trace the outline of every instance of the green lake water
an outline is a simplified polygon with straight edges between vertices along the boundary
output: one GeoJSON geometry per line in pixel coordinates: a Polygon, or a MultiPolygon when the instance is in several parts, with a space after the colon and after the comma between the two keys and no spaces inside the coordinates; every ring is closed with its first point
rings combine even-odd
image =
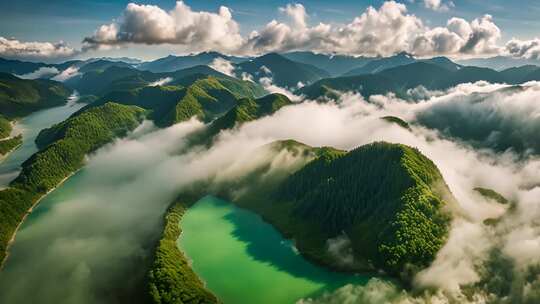
{"type": "Polygon", "coordinates": [[[370,280],[369,276],[350,275],[332,272],[310,263],[299,255],[290,241],[286,240],[270,225],[266,223],[257,215],[249,211],[238,208],[228,202],[209,196],[200,201],[186,212],[180,224],[183,231],[178,241],[178,245],[191,260],[193,269],[205,282],[208,288],[226,304],[273,304],[278,303],[283,304],[294,303],[300,299],[308,297],[315,297],[326,291],[331,291],[349,283],[363,284],[370,280]]]}
{"type": "Polygon", "coordinates": [[[39,111],[31,114],[25,117],[16,123],[12,134],[23,134],[23,142],[21,146],[11,153],[4,159],[0,161],[0,189],[6,187],[19,173],[21,164],[38,150],[34,142],[35,139],[41,130],[62,121],[79,109],[85,105],[77,103],[78,95],[74,94],[69,99],[66,105],[39,111]]]}

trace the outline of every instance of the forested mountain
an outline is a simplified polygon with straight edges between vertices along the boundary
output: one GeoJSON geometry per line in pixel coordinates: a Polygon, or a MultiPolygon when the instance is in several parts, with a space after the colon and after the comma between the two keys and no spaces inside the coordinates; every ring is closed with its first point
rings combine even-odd
{"type": "Polygon", "coordinates": [[[9,118],[20,117],[41,109],[61,105],[67,103],[67,97],[71,94],[71,90],[59,82],[48,80],[31,80],[21,79],[10,74],[0,73],[0,113],[9,118]]]}
{"type": "Polygon", "coordinates": [[[467,66],[475,66],[489,68],[500,71],[502,70],[525,65],[540,65],[540,61],[538,59],[530,58],[519,58],[508,56],[494,56],[496,57],[482,58],[475,58],[471,59],[459,60],[458,63],[467,66]]]}
{"type": "Polygon", "coordinates": [[[328,78],[320,80],[312,84],[297,90],[297,94],[303,95],[311,99],[322,97],[338,98],[340,92],[345,92],[349,91],[361,93],[362,95],[367,96],[378,94],[384,94],[395,90],[399,87],[390,79],[380,74],[369,74],[365,75],[346,77],[328,78]]]}
{"type": "Polygon", "coordinates": [[[278,201],[292,202],[290,216],[310,226],[310,231],[321,231],[326,238],[335,237],[343,233],[349,238],[356,257],[366,259],[376,266],[394,275],[402,275],[404,270],[414,272],[429,265],[446,240],[450,216],[444,209],[452,196],[435,164],[416,149],[403,145],[378,142],[360,147],[345,154],[332,154],[316,159],[284,181],[277,192],[278,201]]]}
{"type": "Polygon", "coordinates": [[[103,70],[97,70],[84,73],[81,77],[73,78],[67,81],[66,84],[76,89],[82,94],[88,94],[102,96],[115,91],[122,91],[140,88],[146,86],[169,85],[177,85],[186,86],[200,78],[204,78],[208,76],[215,76],[232,85],[237,84],[238,90],[247,90],[251,91],[255,94],[261,95],[263,90],[260,85],[239,80],[219,72],[207,66],[196,66],[172,72],[164,73],[154,73],[147,71],[142,71],[129,67],[112,66],[103,70]]]}
{"type": "Polygon", "coordinates": [[[373,60],[360,67],[352,69],[342,75],[343,76],[354,76],[366,74],[372,74],[380,72],[387,69],[416,62],[416,59],[411,55],[407,53],[403,52],[394,56],[373,60]]]}
{"type": "Polygon", "coordinates": [[[152,61],[142,63],[136,67],[140,69],[158,73],[165,72],[171,72],[196,66],[201,65],[209,65],[217,58],[222,58],[233,63],[239,63],[248,59],[246,58],[237,57],[224,55],[216,52],[204,52],[199,54],[184,56],[176,56],[172,55],[152,61]]]}
{"type": "Polygon", "coordinates": [[[394,56],[373,60],[362,66],[351,70],[341,76],[356,76],[361,75],[378,73],[398,67],[420,62],[431,64],[452,71],[458,71],[462,66],[445,57],[436,57],[428,59],[415,59],[412,55],[405,53],[400,53],[394,56]]]}
{"type": "Polygon", "coordinates": [[[49,67],[54,66],[48,64],[42,63],[28,62],[17,60],[12,60],[0,58],[0,73],[9,73],[17,75],[21,75],[30,73],[35,71],[43,67],[49,67]]]}
{"type": "Polygon", "coordinates": [[[239,100],[237,105],[226,113],[226,114],[212,122],[208,128],[208,133],[205,133],[205,136],[212,136],[218,133],[222,130],[230,129],[243,123],[255,120],[264,116],[269,115],[274,113],[283,107],[293,103],[284,95],[275,93],[264,96],[258,99],[248,98],[243,98],[239,100]]]}
{"type": "Polygon", "coordinates": [[[254,80],[258,82],[262,78],[266,77],[272,79],[274,84],[282,87],[295,88],[300,84],[308,84],[324,78],[330,77],[329,73],[317,67],[307,64],[295,62],[275,53],[271,53],[241,63],[236,65],[235,73],[236,73],[238,77],[242,77],[242,73],[246,73],[252,76],[254,80]]]}
{"type": "Polygon", "coordinates": [[[533,66],[514,68],[500,72],[488,68],[470,67],[457,67],[453,68],[439,64],[432,64],[428,59],[387,69],[377,73],[354,76],[323,79],[298,90],[298,94],[303,94],[311,98],[315,98],[323,96],[335,97],[337,92],[352,91],[358,92],[365,96],[376,94],[384,94],[388,92],[394,92],[403,97],[407,98],[407,90],[419,86],[434,90],[447,89],[462,83],[485,81],[493,83],[502,83],[517,84],[534,80],[540,80],[540,68],[533,66]]]}
{"type": "Polygon", "coordinates": [[[140,86],[134,89],[112,91],[93,103],[80,110],[84,112],[87,108],[95,107],[110,101],[127,105],[135,105],[151,111],[148,117],[160,126],[169,126],[175,123],[187,120],[193,116],[203,120],[208,121],[228,111],[236,105],[237,99],[247,97],[257,97],[264,93],[261,87],[253,83],[228,77],[217,77],[194,74],[172,81],[177,85],[153,86],[140,86]]]}
{"type": "Polygon", "coordinates": [[[339,76],[349,71],[353,68],[363,66],[371,61],[378,59],[379,58],[361,57],[363,56],[357,57],[342,55],[336,55],[318,54],[311,52],[292,52],[288,53],[282,53],[281,55],[293,61],[314,66],[326,71],[333,77],[339,76]]]}

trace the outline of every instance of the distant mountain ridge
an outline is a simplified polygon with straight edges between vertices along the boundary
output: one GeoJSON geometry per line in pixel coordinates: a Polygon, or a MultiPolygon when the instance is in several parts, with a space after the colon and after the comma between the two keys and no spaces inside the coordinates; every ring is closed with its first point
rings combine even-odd
{"type": "Polygon", "coordinates": [[[455,71],[460,69],[461,65],[458,64],[445,57],[436,57],[428,59],[416,59],[414,56],[404,52],[402,52],[394,56],[373,60],[369,62],[363,66],[353,69],[342,75],[343,76],[354,76],[368,74],[372,74],[379,73],[385,70],[418,62],[423,62],[433,64],[442,67],[451,71],[455,71]]]}
{"type": "Polygon", "coordinates": [[[195,55],[177,56],[171,55],[151,61],[142,63],[136,66],[139,69],[154,72],[172,72],[177,70],[184,69],[200,65],[208,65],[218,58],[222,58],[233,63],[239,63],[248,60],[248,58],[237,57],[224,55],[217,52],[203,52],[195,55]]]}
{"type": "Polygon", "coordinates": [[[330,77],[329,73],[315,66],[303,63],[296,62],[276,53],[270,53],[238,64],[237,63],[235,71],[237,77],[242,77],[243,72],[249,74],[257,82],[266,77],[272,79],[273,83],[279,86],[289,88],[296,88],[303,85],[309,84],[321,79],[330,77]]]}
{"type": "Polygon", "coordinates": [[[424,60],[383,70],[377,73],[365,74],[352,76],[323,79],[309,86],[300,89],[296,92],[311,98],[318,98],[323,96],[336,97],[339,92],[351,91],[360,93],[365,96],[376,94],[385,94],[391,92],[397,93],[399,96],[407,98],[408,94],[407,90],[420,86],[432,90],[443,90],[464,83],[482,81],[498,83],[518,84],[529,81],[540,80],[540,67],[534,66],[528,66],[513,68],[499,72],[493,69],[469,66],[448,65],[446,60],[437,59],[435,64],[433,60],[424,60]]]}
{"type": "Polygon", "coordinates": [[[281,55],[291,60],[298,62],[315,66],[324,70],[331,74],[333,77],[341,75],[356,67],[360,67],[378,58],[364,57],[358,57],[342,55],[335,55],[319,54],[305,51],[307,52],[296,52],[282,53],[281,55]]]}

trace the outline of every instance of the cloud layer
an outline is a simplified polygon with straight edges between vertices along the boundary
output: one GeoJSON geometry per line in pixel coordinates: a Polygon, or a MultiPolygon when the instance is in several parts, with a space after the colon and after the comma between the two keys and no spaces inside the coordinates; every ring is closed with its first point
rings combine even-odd
{"type": "MultiPolygon", "coordinates": [[[[21,230],[13,249],[13,259],[22,259],[11,268],[9,262],[0,279],[2,290],[0,298],[8,303],[20,302],[29,296],[24,286],[36,286],[30,297],[56,303],[104,302],[101,297],[110,293],[110,286],[118,287],[121,281],[128,290],[133,282],[124,282],[125,277],[140,278],[144,273],[132,273],[145,267],[133,267],[146,258],[144,245],[155,233],[162,214],[179,189],[200,180],[210,180],[218,183],[251,172],[265,162],[271,161],[270,170],[296,163],[294,157],[259,153],[253,158],[253,151],[275,140],[293,139],[315,146],[331,146],[346,149],[381,140],[405,144],[416,147],[437,165],[458,202],[449,239],[431,267],[418,275],[413,286],[420,291],[420,296],[408,294],[390,283],[376,280],[364,286],[349,285],[315,300],[304,300],[300,303],[379,303],[386,301],[401,303],[453,303],[466,303],[462,290],[467,286],[477,299],[485,299],[490,290],[479,284],[486,278],[499,278],[499,274],[484,265],[492,259],[490,253],[495,248],[514,264],[500,268],[514,276],[503,281],[513,286],[511,297],[524,296],[529,299],[540,291],[540,280],[534,276],[525,277],[526,270],[539,263],[540,233],[537,222],[539,215],[540,158],[533,156],[518,158],[511,152],[497,153],[487,150],[476,150],[458,139],[446,139],[440,132],[418,124],[418,117],[423,113],[455,101],[458,109],[460,100],[476,100],[479,94],[497,95],[508,94],[514,102],[505,104],[505,109],[514,116],[521,115],[523,124],[529,120],[528,111],[521,111],[522,106],[530,101],[529,95],[540,97],[540,84],[530,84],[521,95],[501,90],[506,86],[478,83],[461,85],[444,92],[425,92],[426,97],[414,103],[391,96],[372,96],[368,101],[356,94],[343,94],[338,103],[329,102],[324,104],[308,101],[283,108],[275,114],[221,133],[211,147],[201,147],[185,151],[185,135],[204,127],[201,122],[191,121],[160,130],[149,127],[147,122],[127,138],[106,146],[90,157],[87,167],[66,184],[67,191],[77,189],[72,196],[60,197],[57,203],[48,205],[51,209],[21,230]],[[517,204],[514,209],[499,205],[478,195],[472,188],[480,186],[495,189],[517,204]],[[379,118],[388,115],[398,116],[412,123],[411,131],[379,118]],[[484,219],[501,218],[496,226],[485,226],[484,219]],[[29,277],[19,274],[33,272],[37,275],[29,277]],[[47,274],[47,280],[36,274],[47,274]]],[[[345,263],[351,262],[346,237],[329,241],[328,248],[345,263]]],[[[487,98],[492,107],[482,106],[488,116],[499,106],[498,99],[487,98]]]]}

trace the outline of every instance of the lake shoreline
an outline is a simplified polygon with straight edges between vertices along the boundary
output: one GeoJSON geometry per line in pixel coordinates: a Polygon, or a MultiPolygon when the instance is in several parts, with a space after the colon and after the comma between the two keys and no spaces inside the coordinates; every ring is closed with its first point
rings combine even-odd
{"type": "MultiPolygon", "coordinates": [[[[235,264],[240,276],[243,270],[247,280],[251,277],[250,273],[264,273],[270,281],[274,279],[285,280],[282,287],[286,289],[296,285],[292,294],[286,292],[276,297],[288,303],[292,303],[305,297],[315,296],[329,290],[335,290],[336,284],[340,287],[353,282],[361,284],[367,283],[373,276],[382,277],[374,272],[364,273],[337,271],[326,265],[315,263],[304,255],[283,243],[284,241],[293,246],[290,239],[285,236],[276,226],[266,220],[258,213],[248,208],[243,207],[232,201],[222,199],[218,196],[210,195],[202,195],[196,203],[192,204],[185,210],[186,214],[197,208],[199,202],[205,204],[204,200],[209,196],[211,200],[225,201],[227,209],[233,210],[234,214],[242,214],[240,218],[246,219],[245,215],[252,220],[243,221],[239,222],[245,232],[252,229],[259,236],[260,231],[267,231],[272,230],[269,235],[272,246],[264,250],[278,250],[269,255],[275,255],[275,259],[265,260],[269,253],[258,257],[263,259],[258,261],[257,255],[250,256],[255,253],[246,253],[250,258],[241,258],[245,254],[240,255],[240,264],[235,264]],[[277,263],[277,268],[267,267],[268,263],[277,263]],[[290,265],[298,265],[289,269],[290,265]],[[242,261],[246,261],[245,266],[242,261]],[[254,265],[253,260],[257,261],[254,265]]],[[[214,258],[206,259],[207,253],[201,252],[199,247],[192,247],[194,240],[198,242],[214,239],[212,237],[208,238],[211,229],[194,230],[193,218],[184,223],[185,215],[178,219],[178,225],[182,231],[176,242],[177,250],[181,252],[188,262],[189,267],[206,286],[212,286],[211,292],[225,297],[218,299],[227,303],[235,303],[235,292],[237,295],[239,286],[234,287],[230,286],[221,279],[221,275],[212,277],[212,269],[220,273],[228,269],[226,265],[222,270],[220,265],[207,264],[214,258]],[[202,265],[207,265],[197,271],[194,270],[202,265]],[[189,239],[185,238],[189,230],[189,239]]],[[[255,290],[266,284],[255,276],[252,283],[255,290]]],[[[221,258],[230,261],[236,261],[236,255],[230,257],[230,253],[225,253],[221,258]]],[[[212,252],[213,245],[217,251],[220,243],[208,243],[208,249],[202,249],[212,252]]],[[[204,223],[205,227],[221,227],[219,221],[212,224],[204,223]]],[[[226,241],[224,247],[235,252],[226,241]]],[[[251,243],[248,239],[244,240],[257,247],[257,242],[251,243]]],[[[269,293],[265,299],[271,299],[272,297],[269,293]]],[[[219,213],[218,218],[224,217],[219,213]]],[[[246,249],[240,249],[242,253],[246,249]]]]}
{"type": "Polygon", "coordinates": [[[2,271],[9,257],[10,253],[10,249],[16,238],[17,233],[21,227],[25,222],[27,218],[39,204],[48,195],[59,187],[72,176],[80,170],[77,170],[66,177],[62,180],[53,188],[48,191],[37,199],[32,205],[25,213],[25,214],[20,221],[12,235],[6,246],[5,255],[4,259],[0,262],[0,271],[2,271]]]}

